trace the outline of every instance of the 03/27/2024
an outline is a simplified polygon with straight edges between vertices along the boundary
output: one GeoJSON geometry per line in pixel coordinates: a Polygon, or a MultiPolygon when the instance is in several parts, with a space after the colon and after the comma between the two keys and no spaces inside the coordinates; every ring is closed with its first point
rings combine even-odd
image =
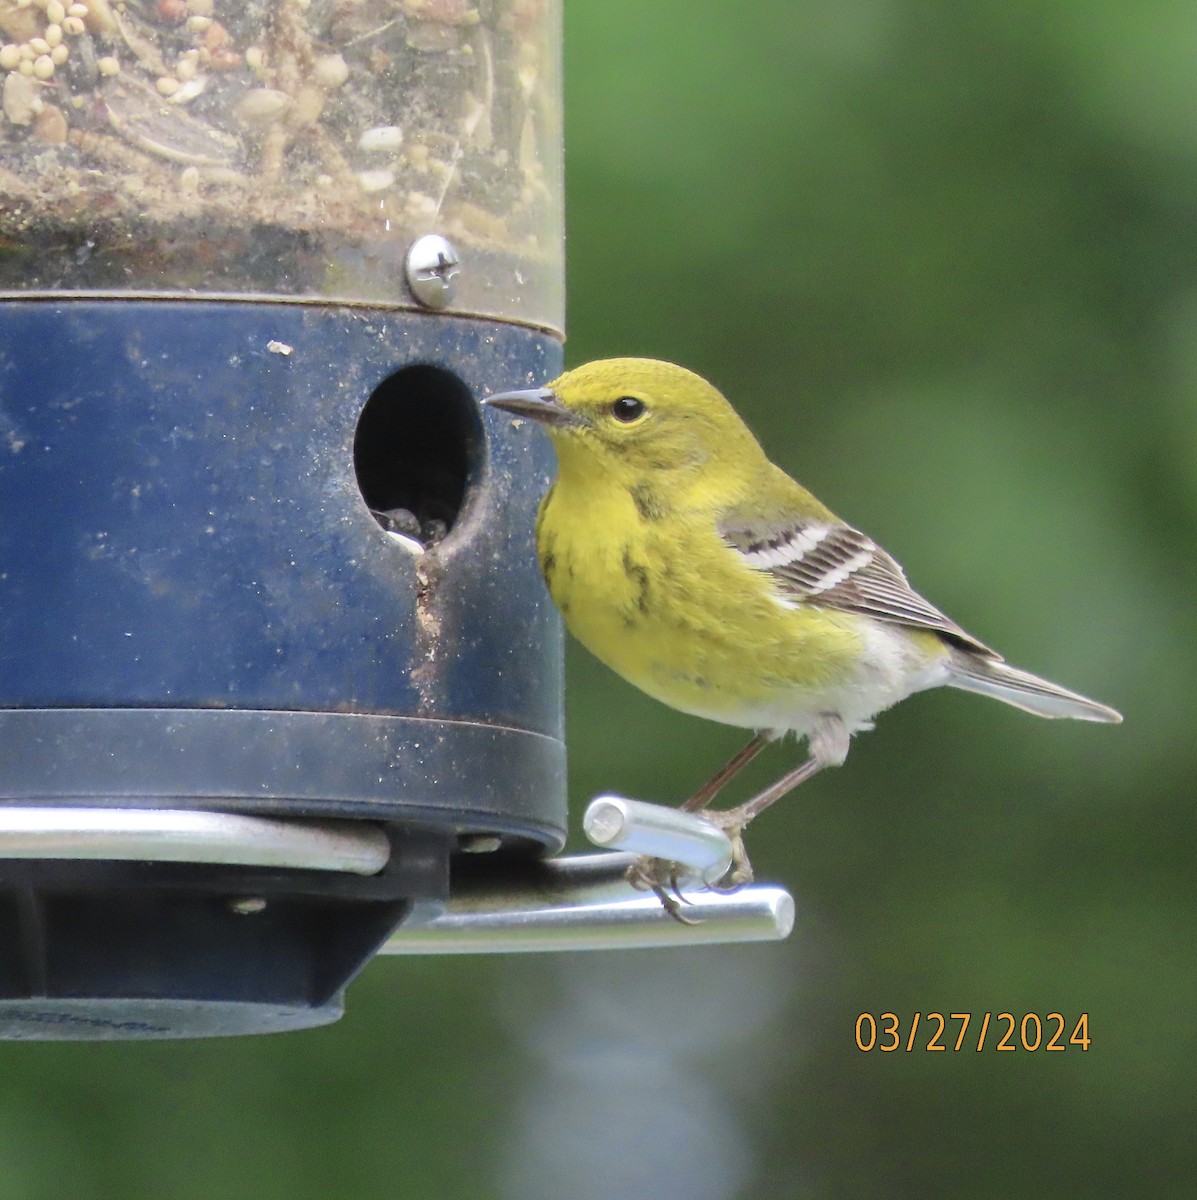
{"type": "Polygon", "coordinates": [[[859,1051],[888,1053],[899,1050],[950,1051],[974,1050],[1062,1052],[1069,1049],[1084,1051],[1090,1050],[1089,1013],[1083,1013],[1071,1021],[1059,1012],[1050,1012],[1041,1017],[1032,1011],[1019,1016],[1009,1012],[962,1013],[914,1012],[908,1019],[889,1011],[876,1014],[861,1012],[855,1021],[855,1044],[859,1051]]]}

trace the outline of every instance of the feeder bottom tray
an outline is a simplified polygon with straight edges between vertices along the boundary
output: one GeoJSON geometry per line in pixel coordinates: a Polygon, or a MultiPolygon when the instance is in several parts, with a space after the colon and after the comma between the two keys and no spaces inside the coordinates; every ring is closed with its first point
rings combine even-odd
{"type": "Polygon", "coordinates": [[[403,920],[416,900],[446,899],[452,832],[343,822],[293,822],[218,813],[7,808],[0,810],[0,1039],[83,1040],[196,1037],[274,1032],[327,1024],[341,1016],[343,988],[403,920]],[[180,856],[258,858],[261,865],[206,861],[145,861],[180,856]],[[224,838],[195,833],[204,824],[224,838]]]}

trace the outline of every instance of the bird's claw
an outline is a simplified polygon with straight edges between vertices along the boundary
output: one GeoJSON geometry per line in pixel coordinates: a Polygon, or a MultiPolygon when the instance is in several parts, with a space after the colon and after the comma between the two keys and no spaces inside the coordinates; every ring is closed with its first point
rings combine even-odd
{"type": "Polygon", "coordinates": [[[708,811],[703,817],[724,831],[730,840],[732,857],[728,871],[717,881],[709,884],[710,889],[721,894],[729,894],[754,881],[755,875],[744,846],[743,833],[747,823],[741,810],[708,811]]]}
{"type": "Polygon", "coordinates": [[[717,881],[707,885],[710,891],[725,895],[734,893],[743,887],[753,882],[755,877],[750,864],[745,857],[738,865],[733,859],[733,865],[726,874],[717,881]]]}
{"type": "Polygon", "coordinates": [[[637,890],[651,891],[657,896],[668,915],[677,922],[686,925],[696,925],[697,921],[686,916],[681,909],[681,905],[691,903],[682,892],[677,864],[664,859],[642,856],[630,865],[625,873],[626,881],[637,890]]]}
{"type": "MultiPolygon", "coordinates": [[[[682,913],[681,905],[691,903],[682,890],[682,883],[679,873],[679,864],[663,859],[643,855],[626,869],[625,878],[632,887],[642,891],[653,891],[670,917],[682,924],[693,925],[700,923],[682,913]]],[[[754,873],[745,849],[742,835],[743,823],[739,815],[733,812],[728,814],[706,813],[706,818],[711,819],[728,833],[732,848],[732,860],[728,871],[717,881],[706,883],[708,889],[720,894],[731,894],[754,881],[754,873]]]]}

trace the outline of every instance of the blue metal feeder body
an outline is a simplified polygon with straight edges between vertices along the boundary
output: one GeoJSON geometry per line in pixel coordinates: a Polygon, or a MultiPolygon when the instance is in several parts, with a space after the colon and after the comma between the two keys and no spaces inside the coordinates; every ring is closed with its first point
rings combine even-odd
{"type": "Polygon", "coordinates": [[[37,300],[0,305],[0,806],[89,806],[373,820],[389,831],[391,858],[382,873],[349,879],[313,870],[0,858],[0,1036],[35,1037],[183,1036],[292,1028],[336,1019],[342,987],[418,901],[445,898],[453,856],[465,846],[517,857],[559,848],[566,830],[560,626],[537,570],[532,535],[536,506],[552,471],[552,451],[541,434],[477,403],[490,390],[543,382],[561,369],[556,338],[514,323],[400,310],[234,301],[37,300]]]}

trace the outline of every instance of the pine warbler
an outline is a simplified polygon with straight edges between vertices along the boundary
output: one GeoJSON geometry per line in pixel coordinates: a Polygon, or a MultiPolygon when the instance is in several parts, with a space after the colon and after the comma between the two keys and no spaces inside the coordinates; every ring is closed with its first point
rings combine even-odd
{"type": "MultiPolygon", "coordinates": [[[[757,731],[749,744],[683,805],[694,812],[706,808],[724,785],[768,743],[789,731],[807,739],[808,758],[770,787],[739,807],[707,816],[729,832],[736,850],[730,884],[752,879],[740,836],[747,823],[820,769],[844,762],[852,733],[871,727],[874,716],[915,692],[943,685],[988,695],[1040,716],[1118,723],[1122,717],[1112,709],[1013,667],[911,589],[898,563],[864,534],[846,524],[774,464],[721,393],[695,373],[663,361],[625,358],[592,362],[562,375],[545,388],[492,395],[487,404],[543,424],[556,446],[559,474],[540,505],[536,534],[541,571],[570,631],[599,659],[649,695],[684,712],[757,731]]],[[[632,872],[633,881],[653,888],[676,916],[665,888],[669,865],[646,861],[632,872]]]]}

